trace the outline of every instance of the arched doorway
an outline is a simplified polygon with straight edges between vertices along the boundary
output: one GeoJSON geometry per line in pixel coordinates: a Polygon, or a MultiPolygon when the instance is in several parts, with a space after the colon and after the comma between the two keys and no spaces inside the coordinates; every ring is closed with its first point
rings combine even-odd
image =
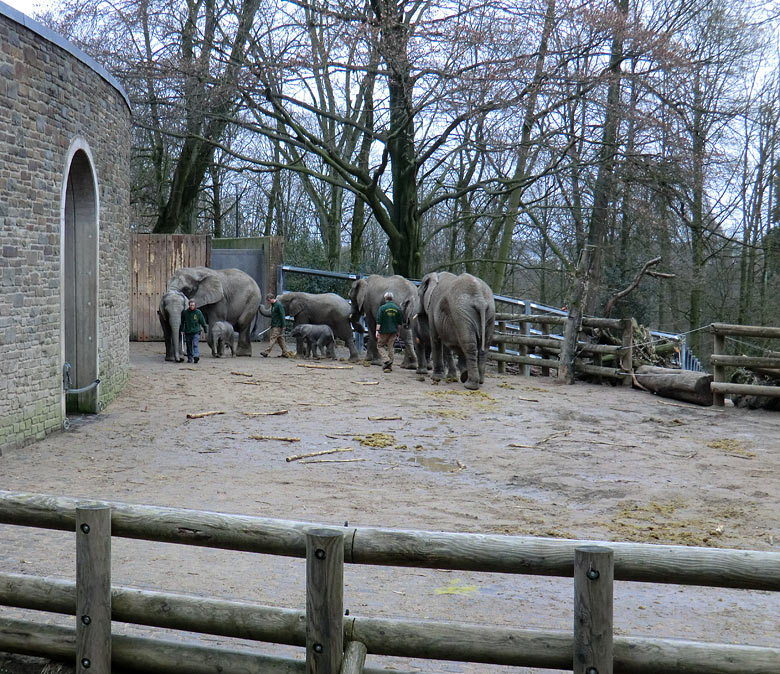
{"type": "Polygon", "coordinates": [[[63,230],[62,248],[63,312],[63,376],[66,413],[96,413],[98,409],[98,392],[96,382],[98,376],[97,293],[98,258],[98,202],[96,181],[88,149],[79,147],[73,151],[67,170],[63,200],[62,226],[63,230]]]}

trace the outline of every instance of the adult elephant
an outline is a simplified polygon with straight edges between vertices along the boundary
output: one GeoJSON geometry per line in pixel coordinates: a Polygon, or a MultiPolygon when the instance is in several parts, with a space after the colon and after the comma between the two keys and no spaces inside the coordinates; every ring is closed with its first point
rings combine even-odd
{"type": "MultiPolygon", "coordinates": [[[[301,292],[286,292],[276,297],[282,304],[286,315],[294,317],[294,325],[309,324],[329,325],[335,337],[343,340],[349,350],[350,356],[349,361],[356,361],[358,356],[354,341],[353,331],[364,332],[364,327],[358,323],[353,324],[350,320],[352,309],[349,301],[334,293],[325,293],[317,294],[301,292]]],[[[299,337],[297,341],[297,354],[304,354],[303,340],[299,337]]],[[[260,313],[269,317],[271,311],[261,305],[260,313]]]]}
{"type": "Polygon", "coordinates": [[[358,322],[362,314],[367,327],[366,346],[366,360],[378,365],[382,364],[378,352],[375,334],[378,309],[384,302],[384,293],[390,291],[393,295],[394,301],[404,312],[404,324],[400,327],[399,334],[405,343],[404,358],[401,368],[415,369],[418,363],[413,346],[413,340],[409,324],[416,304],[416,286],[403,277],[398,275],[388,277],[377,275],[370,275],[354,281],[348,294],[352,307],[352,323],[358,322]]]}
{"type": "Polygon", "coordinates": [[[261,302],[261,292],[254,279],[240,269],[213,269],[206,267],[185,267],[177,269],[168,281],[167,292],[163,295],[158,313],[166,341],[166,360],[181,362],[182,358],[179,343],[179,332],[181,312],[176,310],[182,295],[187,299],[194,299],[197,307],[204,313],[210,330],[217,321],[228,321],[239,334],[236,356],[252,356],[250,330],[261,302]]]}
{"type": "Polygon", "coordinates": [[[433,368],[432,379],[437,380],[444,378],[443,357],[443,347],[448,347],[457,356],[461,377],[467,389],[476,390],[484,380],[487,353],[494,333],[495,307],[494,296],[488,285],[480,279],[465,273],[457,276],[448,272],[426,274],[418,289],[418,311],[427,321],[430,334],[433,368]]]}

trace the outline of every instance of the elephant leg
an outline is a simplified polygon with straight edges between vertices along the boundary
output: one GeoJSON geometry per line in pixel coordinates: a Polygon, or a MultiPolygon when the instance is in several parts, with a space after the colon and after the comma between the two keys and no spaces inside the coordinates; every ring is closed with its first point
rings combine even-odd
{"type": "Polygon", "coordinates": [[[357,350],[355,346],[354,339],[351,332],[345,342],[350,354],[349,359],[350,362],[354,362],[359,360],[359,356],[357,350]]]}
{"type": "Polygon", "coordinates": [[[243,356],[252,357],[252,348],[250,338],[250,326],[248,325],[240,328],[236,356],[243,356]]]}
{"type": "Polygon", "coordinates": [[[426,356],[426,347],[418,337],[414,337],[414,346],[417,358],[417,365],[416,374],[421,375],[426,375],[428,368],[428,360],[426,356]]]}
{"type": "Polygon", "coordinates": [[[382,363],[378,351],[376,337],[376,322],[374,317],[366,316],[367,333],[365,334],[366,352],[365,360],[377,365],[381,365],[382,363]]]}
{"type": "Polygon", "coordinates": [[[439,381],[444,378],[443,355],[443,346],[438,338],[432,331],[431,334],[431,357],[433,364],[433,370],[431,376],[434,381],[439,381]]]}
{"type": "Polygon", "coordinates": [[[418,364],[418,360],[415,352],[411,330],[407,329],[401,329],[401,337],[404,341],[405,345],[404,350],[404,359],[401,365],[401,368],[406,369],[417,369],[418,364]]]}
{"type": "Polygon", "coordinates": [[[458,370],[456,367],[451,349],[447,347],[443,347],[443,353],[444,363],[448,379],[458,380],[458,370]]]}
{"type": "Polygon", "coordinates": [[[487,350],[480,350],[478,354],[478,363],[479,383],[484,384],[485,375],[487,359],[487,350]]]}
{"type": "Polygon", "coordinates": [[[296,337],[296,357],[301,358],[307,357],[308,343],[304,338],[299,336],[300,337],[296,337]]]}
{"type": "Polygon", "coordinates": [[[470,390],[475,390],[479,389],[480,379],[478,364],[478,350],[475,342],[469,343],[463,351],[462,357],[459,356],[459,367],[461,371],[461,381],[464,382],[466,388],[470,390]]]}

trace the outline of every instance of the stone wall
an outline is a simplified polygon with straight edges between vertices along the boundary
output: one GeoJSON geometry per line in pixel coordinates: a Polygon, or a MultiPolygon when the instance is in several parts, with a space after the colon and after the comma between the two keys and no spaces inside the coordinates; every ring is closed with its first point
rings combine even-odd
{"type": "Polygon", "coordinates": [[[99,207],[98,304],[98,328],[99,398],[103,406],[115,398],[127,380],[129,367],[128,328],[129,306],[128,246],[130,111],[125,94],[108,73],[61,38],[0,2],[0,219],[0,449],[20,445],[64,427],[62,306],[63,300],[62,244],[64,189],[74,146],[87,150],[97,180],[99,207]]]}

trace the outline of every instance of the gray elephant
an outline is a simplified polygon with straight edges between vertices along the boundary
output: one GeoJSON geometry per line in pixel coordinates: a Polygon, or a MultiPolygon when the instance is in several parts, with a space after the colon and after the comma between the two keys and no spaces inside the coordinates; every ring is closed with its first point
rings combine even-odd
{"type": "Polygon", "coordinates": [[[212,356],[218,358],[223,356],[225,347],[230,348],[231,356],[235,357],[234,344],[234,329],[232,325],[225,321],[218,321],[209,329],[208,338],[208,343],[212,352],[212,356]]]}
{"type": "MultiPolygon", "coordinates": [[[[428,370],[432,368],[430,332],[426,315],[415,313],[410,320],[410,324],[415,351],[417,358],[417,368],[416,373],[419,375],[426,375],[428,370]]],[[[447,346],[442,346],[444,366],[447,379],[458,379],[458,373],[450,350],[447,346]]],[[[414,301],[416,307],[417,298],[415,297],[414,301]]]]}
{"type": "Polygon", "coordinates": [[[228,321],[239,334],[236,356],[251,356],[250,329],[261,302],[260,289],[252,277],[238,269],[227,269],[217,270],[204,267],[185,267],[176,270],[169,280],[166,292],[163,296],[158,313],[166,343],[166,360],[179,362],[183,360],[180,347],[179,334],[181,311],[176,311],[177,301],[175,291],[195,301],[196,305],[205,315],[210,331],[217,321],[228,321]]]}
{"type": "MultiPolygon", "coordinates": [[[[351,323],[350,318],[352,311],[350,302],[335,293],[328,293],[316,294],[301,292],[287,292],[278,296],[277,300],[281,301],[286,315],[294,317],[294,325],[307,324],[318,324],[330,326],[335,337],[343,340],[349,350],[350,356],[349,361],[357,361],[358,355],[354,342],[353,331],[364,332],[365,328],[359,322],[351,323]]],[[[303,338],[296,339],[298,355],[304,353],[303,338]]],[[[261,305],[259,310],[262,315],[270,317],[270,309],[261,305]]]]}
{"type": "Polygon", "coordinates": [[[487,356],[494,330],[495,304],[493,293],[485,282],[469,274],[454,275],[448,272],[426,274],[418,289],[418,313],[427,321],[430,333],[433,368],[432,379],[437,380],[444,378],[443,363],[443,347],[449,347],[458,358],[458,365],[461,372],[461,378],[467,389],[476,390],[484,381],[487,356]]]}
{"type": "Polygon", "coordinates": [[[335,341],[333,331],[330,326],[326,325],[310,324],[301,324],[294,327],[291,334],[297,340],[302,337],[305,347],[304,356],[316,359],[326,355],[335,359],[335,341]],[[316,352],[319,348],[320,355],[316,352]]]}
{"type": "Polygon", "coordinates": [[[413,348],[413,340],[409,324],[416,305],[417,291],[415,285],[403,277],[398,275],[387,277],[376,275],[371,275],[354,281],[348,294],[353,308],[352,322],[357,322],[362,314],[367,327],[366,344],[366,360],[378,365],[382,364],[377,348],[375,334],[378,309],[384,302],[383,297],[385,292],[392,292],[395,303],[404,311],[404,324],[400,327],[399,334],[405,344],[404,357],[401,368],[415,369],[419,363],[413,348]]]}
{"type": "Polygon", "coordinates": [[[183,362],[184,358],[181,347],[181,338],[179,334],[181,315],[188,304],[188,299],[180,290],[167,290],[162,296],[158,310],[158,314],[163,332],[166,349],[165,361],[183,362]]]}

